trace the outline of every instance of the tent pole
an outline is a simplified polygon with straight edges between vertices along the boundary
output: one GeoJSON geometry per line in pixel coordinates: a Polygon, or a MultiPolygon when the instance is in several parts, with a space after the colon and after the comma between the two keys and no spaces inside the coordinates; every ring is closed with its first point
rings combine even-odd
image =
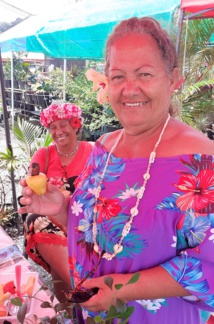
{"type": "Polygon", "coordinates": [[[66,98],[66,93],[65,89],[66,81],[66,73],[67,65],[67,61],[68,60],[64,59],[63,72],[63,99],[65,102],[66,98]]]}
{"type": "Polygon", "coordinates": [[[14,76],[13,72],[14,68],[13,61],[13,53],[11,50],[11,109],[12,123],[12,127],[14,124],[14,76]]]}
{"type": "MultiPolygon", "coordinates": [[[[1,48],[0,50],[0,80],[1,92],[2,102],[3,112],[5,131],[6,139],[6,143],[7,147],[11,152],[11,153],[13,157],[13,152],[11,142],[9,124],[8,115],[6,99],[5,93],[4,80],[3,69],[2,65],[1,48]]],[[[16,224],[18,228],[18,222],[17,205],[17,201],[14,177],[14,170],[12,165],[11,167],[11,172],[10,170],[11,180],[12,191],[13,203],[13,207],[15,212],[16,220],[16,224]]]]}
{"type": "Polygon", "coordinates": [[[184,10],[182,10],[184,9],[180,10],[179,21],[179,27],[176,43],[176,51],[177,55],[179,54],[179,50],[181,37],[183,24],[184,16],[184,10]]]}

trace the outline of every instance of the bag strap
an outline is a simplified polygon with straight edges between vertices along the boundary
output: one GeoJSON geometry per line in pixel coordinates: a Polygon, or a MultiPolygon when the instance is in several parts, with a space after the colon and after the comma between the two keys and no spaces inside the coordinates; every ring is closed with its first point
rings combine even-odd
{"type": "Polygon", "coordinates": [[[46,174],[47,173],[49,158],[49,148],[47,147],[45,147],[45,154],[46,152],[45,158],[45,162],[44,173],[46,174]]]}

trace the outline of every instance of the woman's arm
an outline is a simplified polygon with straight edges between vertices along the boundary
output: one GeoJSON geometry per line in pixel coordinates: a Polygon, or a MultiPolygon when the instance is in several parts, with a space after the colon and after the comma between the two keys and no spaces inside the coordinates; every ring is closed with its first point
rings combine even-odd
{"type": "Polygon", "coordinates": [[[191,294],[172,278],[165,269],[159,266],[153,268],[141,271],[139,271],[140,276],[136,283],[126,285],[127,282],[132,278],[133,274],[110,274],[109,276],[113,278],[113,286],[112,291],[104,282],[105,276],[88,280],[84,283],[84,287],[89,288],[98,287],[99,289],[98,294],[93,296],[90,300],[82,304],[86,308],[91,311],[99,311],[108,310],[112,304],[116,304],[115,303],[116,298],[122,299],[123,301],[128,302],[133,300],[150,299],[154,299],[172,297],[190,296],[191,294]],[[115,284],[123,284],[123,286],[119,291],[114,288],[115,284]]]}

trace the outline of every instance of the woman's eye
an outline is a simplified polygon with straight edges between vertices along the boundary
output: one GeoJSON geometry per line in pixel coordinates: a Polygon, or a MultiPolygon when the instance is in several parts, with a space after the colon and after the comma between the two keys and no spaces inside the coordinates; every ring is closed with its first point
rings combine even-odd
{"type": "Polygon", "coordinates": [[[140,76],[143,77],[150,77],[152,75],[148,73],[141,73],[140,76]]]}
{"type": "Polygon", "coordinates": [[[116,75],[111,77],[111,81],[116,82],[121,82],[119,81],[123,80],[123,76],[121,75],[116,75]]]}

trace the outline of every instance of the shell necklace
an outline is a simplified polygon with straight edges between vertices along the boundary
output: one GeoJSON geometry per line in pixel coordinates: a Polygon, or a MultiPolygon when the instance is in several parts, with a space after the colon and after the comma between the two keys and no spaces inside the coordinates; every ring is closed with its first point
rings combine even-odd
{"type": "MultiPolygon", "coordinates": [[[[111,254],[105,252],[102,257],[109,261],[113,259],[118,253],[122,252],[123,248],[122,243],[125,237],[129,234],[134,217],[138,215],[139,211],[138,208],[140,201],[144,195],[145,191],[146,185],[150,177],[150,171],[151,165],[155,162],[156,152],[158,145],[159,145],[166,127],[170,118],[169,114],[157,141],[154,147],[152,152],[150,154],[148,165],[145,174],[143,175],[144,181],[137,195],[137,198],[135,206],[131,208],[129,220],[125,224],[122,231],[121,236],[117,244],[115,244],[113,248],[114,252],[111,254]]],[[[98,211],[97,207],[102,185],[108,164],[112,153],[118,144],[123,134],[123,129],[117,139],[114,145],[111,149],[108,155],[98,186],[95,196],[94,214],[92,231],[93,235],[94,248],[95,252],[101,254],[101,251],[97,242],[97,217],[98,211]]]]}
{"type": "Polygon", "coordinates": [[[56,149],[57,151],[60,155],[65,157],[70,156],[76,153],[79,147],[79,141],[77,141],[77,144],[74,150],[69,153],[61,153],[58,148],[56,144],[56,149]]]}

